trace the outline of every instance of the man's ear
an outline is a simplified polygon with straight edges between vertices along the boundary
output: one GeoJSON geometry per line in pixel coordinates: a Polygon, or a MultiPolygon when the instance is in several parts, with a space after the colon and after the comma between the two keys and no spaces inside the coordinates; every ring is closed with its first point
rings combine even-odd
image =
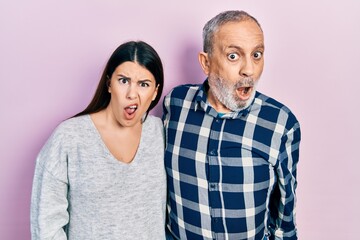
{"type": "Polygon", "coordinates": [[[198,56],[198,59],[201,66],[205,75],[208,75],[209,73],[209,59],[208,54],[204,52],[200,52],[198,56]]]}

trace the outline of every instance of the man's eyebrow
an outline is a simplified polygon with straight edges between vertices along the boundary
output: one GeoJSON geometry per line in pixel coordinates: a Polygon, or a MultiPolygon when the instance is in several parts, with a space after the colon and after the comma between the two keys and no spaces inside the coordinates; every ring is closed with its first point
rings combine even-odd
{"type": "Polygon", "coordinates": [[[263,43],[260,44],[255,47],[257,49],[261,48],[264,49],[265,47],[263,43]]]}
{"type": "Polygon", "coordinates": [[[230,45],[225,48],[235,48],[239,50],[243,50],[242,49],[240,46],[234,45],[230,45]]]}
{"type": "MultiPolygon", "coordinates": [[[[240,50],[244,49],[243,48],[237,45],[230,45],[225,48],[234,48],[240,50]]],[[[254,47],[254,49],[259,49],[260,48],[264,49],[265,47],[263,43],[260,44],[254,47]]]]}

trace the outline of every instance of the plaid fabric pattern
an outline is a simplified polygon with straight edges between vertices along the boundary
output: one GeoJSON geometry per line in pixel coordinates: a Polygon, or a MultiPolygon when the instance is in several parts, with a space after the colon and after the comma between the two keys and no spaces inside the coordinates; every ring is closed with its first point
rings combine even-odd
{"type": "Polygon", "coordinates": [[[201,85],[183,85],[175,88],[164,98],[164,114],[163,118],[166,134],[165,164],[168,178],[168,189],[167,226],[175,238],[195,240],[212,239],[263,239],[265,235],[270,239],[297,239],[295,220],[295,211],[296,167],[299,157],[300,127],[296,118],[288,108],[271,98],[257,92],[253,102],[246,110],[219,115],[207,102],[205,90],[207,86],[207,80],[201,85]]]}

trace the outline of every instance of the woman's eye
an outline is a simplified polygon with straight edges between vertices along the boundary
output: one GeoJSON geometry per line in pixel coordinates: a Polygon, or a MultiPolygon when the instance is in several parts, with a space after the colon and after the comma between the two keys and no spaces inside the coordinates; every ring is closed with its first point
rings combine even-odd
{"type": "Polygon", "coordinates": [[[145,82],[141,82],[140,85],[142,87],[149,87],[150,85],[149,84],[145,82]]]}
{"type": "Polygon", "coordinates": [[[261,59],[263,54],[262,52],[258,51],[254,53],[253,56],[255,59],[261,59]]]}
{"type": "Polygon", "coordinates": [[[239,55],[235,53],[231,53],[228,55],[228,59],[232,61],[237,60],[239,57],[239,55]]]}
{"type": "Polygon", "coordinates": [[[123,84],[127,84],[129,81],[129,79],[127,78],[120,78],[119,81],[119,83],[123,84]]]}

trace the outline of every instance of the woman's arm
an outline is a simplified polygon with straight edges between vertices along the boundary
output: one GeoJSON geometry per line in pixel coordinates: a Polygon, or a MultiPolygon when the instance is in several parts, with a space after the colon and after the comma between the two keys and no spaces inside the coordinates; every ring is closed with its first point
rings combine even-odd
{"type": "Polygon", "coordinates": [[[36,161],[35,171],[33,183],[31,202],[31,235],[33,240],[48,239],[67,239],[65,228],[69,221],[68,204],[67,194],[68,190],[67,167],[67,155],[61,142],[61,135],[55,133],[50,138],[41,151],[36,161]]]}

